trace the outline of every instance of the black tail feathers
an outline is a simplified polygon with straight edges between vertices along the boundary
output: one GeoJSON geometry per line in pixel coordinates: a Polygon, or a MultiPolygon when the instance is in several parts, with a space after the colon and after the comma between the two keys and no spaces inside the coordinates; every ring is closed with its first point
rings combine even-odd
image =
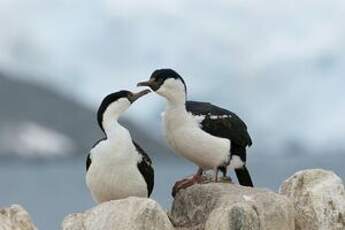
{"type": "Polygon", "coordinates": [[[235,170],[236,175],[238,179],[240,185],[250,187],[254,187],[251,177],[248,170],[245,165],[242,168],[236,169],[235,170]]]}

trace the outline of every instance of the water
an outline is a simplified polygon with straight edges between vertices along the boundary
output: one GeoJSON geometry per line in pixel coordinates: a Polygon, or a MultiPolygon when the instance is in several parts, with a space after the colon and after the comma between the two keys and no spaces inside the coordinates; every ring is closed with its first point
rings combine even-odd
{"type": "MultiPolygon", "coordinates": [[[[6,161],[2,161],[0,167],[0,181],[3,181],[0,191],[0,203],[2,207],[13,204],[20,204],[26,208],[32,217],[35,224],[41,229],[58,229],[64,217],[71,213],[83,211],[95,205],[89,193],[85,184],[85,158],[71,158],[71,159],[51,161],[52,160],[6,161]]],[[[158,200],[167,209],[171,203],[170,192],[170,188],[174,181],[186,175],[192,173],[192,168],[183,162],[179,164],[175,161],[167,161],[155,162],[155,171],[156,175],[155,190],[153,195],[153,199],[158,200]]]]}

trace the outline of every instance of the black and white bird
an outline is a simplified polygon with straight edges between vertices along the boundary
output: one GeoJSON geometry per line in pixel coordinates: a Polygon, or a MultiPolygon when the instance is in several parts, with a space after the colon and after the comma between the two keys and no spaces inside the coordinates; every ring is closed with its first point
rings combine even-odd
{"type": "Polygon", "coordinates": [[[215,170],[215,182],[217,182],[219,170],[226,176],[228,167],[234,169],[240,184],[246,186],[252,187],[253,185],[248,169],[246,167],[246,147],[252,145],[252,140],[248,133],[246,124],[234,113],[206,102],[191,101],[187,101],[187,88],[184,80],[178,73],[171,69],[160,69],[153,72],[149,81],[141,82],[136,86],[148,86],[159,95],[167,98],[167,106],[163,116],[163,123],[165,130],[165,135],[168,143],[174,151],[193,162],[199,167],[198,172],[190,179],[186,179],[178,182],[174,187],[178,190],[189,186],[200,181],[203,171],[208,170],[215,170]]]}
{"type": "Polygon", "coordinates": [[[86,163],[86,183],[95,201],[98,203],[114,200],[123,199],[131,196],[144,197],[149,197],[153,191],[154,181],[154,171],[152,167],[152,163],[149,157],[139,145],[133,141],[129,132],[125,127],[121,126],[117,119],[130,107],[132,103],[141,97],[150,92],[150,90],[145,90],[138,93],[134,93],[127,91],[121,91],[108,95],[103,101],[98,111],[98,124],[107,137],[97,142],[91,150],[86,163]]]}

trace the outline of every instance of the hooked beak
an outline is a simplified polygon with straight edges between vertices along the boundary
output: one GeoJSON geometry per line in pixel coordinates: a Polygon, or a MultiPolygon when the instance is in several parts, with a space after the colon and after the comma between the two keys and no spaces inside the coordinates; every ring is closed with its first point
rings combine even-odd
{"type": "Polygon", "coordinates": [[[151,90],[147,89],[142,91],[141,91],[137,93],[133,93],[133,94],[130,98],[131,103],[133,103],[140,98],[147,94],[151,92],[151,90]]]}
{"type": "Polygon", "coordinates": [[[156,82],[152,79],[148,81],[139,82],[137,85],[137,87],[145,86],[149,87],[153,90],[155,91],[159,89],[159,86],[157,82],[156,82]]]}

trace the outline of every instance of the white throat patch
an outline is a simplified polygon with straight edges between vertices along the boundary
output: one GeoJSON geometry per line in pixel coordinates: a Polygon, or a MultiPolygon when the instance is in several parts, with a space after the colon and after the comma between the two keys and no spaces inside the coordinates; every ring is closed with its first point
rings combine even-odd
{"type": "Polygon", "coordinates": [[[117,120],[123,112],[124,112],[129,108],[131,104],[129,100],[126,98],[120,98],[120,99],[110,104],[105,111],[103,115],[103,120],[102,124],[105,129],[106,129],[109,127],[111,127],[114,122],[114,120],[117,120]]]}
{"type": "Polygon", "coordinates": [[[172,79],[167,79],[156,92],[160,95],[167,98],[169,101],[174,102],[182,102],[184,103],[186,99],[186,94],[185,87],[182,81],[178,79],[170,78],[172,79]]]}

